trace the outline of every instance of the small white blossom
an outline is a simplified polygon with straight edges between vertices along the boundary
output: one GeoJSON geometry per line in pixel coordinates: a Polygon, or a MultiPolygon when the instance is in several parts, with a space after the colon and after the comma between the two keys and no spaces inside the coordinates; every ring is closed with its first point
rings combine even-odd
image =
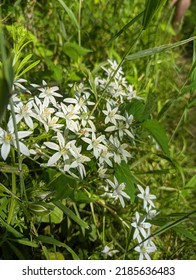
{"type": "Polygon", "coordinates": [[[151,194],[150,195],[150,190],[148,185],[145,190],[139,185],[137,185],[138,188],[141,193],[137,195],[139,198],[143,199],[143,205],[144,209],[146,208],[149,203],[152,207],[156,207],[155,206],[152,200],[156,199],[156,196],[151,194]]]}
{"type": "Polygon", "coordinates": [[[118,112],[118,107],[112,108],[109,102],[107,102],[106,106],[107,110],[103,110],[102,112],[106,115],[105,122],[105,124],[109,123],[109,122],[114,124],[115,125],[117,124],[117,120],[125,120],[125,118],[121,115],[120,115],[116,112],[118,112]]]}
{"type": "Polygon", "coordinates": [[[41,91],[39,98],[43,98],[44,99],[43,104],[44,107],[48,107],[49,103],[52,103],[55,108],[57,104],[55,97],[61,97],[63,96],[55,91],[57,91],[60,89],[57,86],[49,87],[45,81],[43,79],[42,83],[43,87],[41,87],[35,84],[30,84],[34,87],[41,91]]]}
{"type": "Polygon", "coordinates": [[[94,132],[92,132],[92,137],[91,139],[84,137],[82,137],[82,140],[87,143],[89,144],[87,148],[87,150],[92,150],[93,148],[93,153],[96,159],[97,158],[98,158],[101,152],[106,149],[105,143],[106,145],[105,139],[105,135],[101,135],[97,137],[96,136],[94,132]]]}
{"type": "Polygon", "coordinates": [[[147,233],[146,229],[148,229],[152,226],[150,225],[152,224],[145,222],[145,218],[140,218],[140,215],[137,211],[135,214],[135,221],[132,223],[131,224],[133,228],[134,226],[135,230],[133,235],[133,239],[137,239],[140,243],[141,241],[141,239],[140,232],[144,238],[146,238],[148,233],[147,233]]]}
{"type": "Polygon", "coordinates": [[[119,252],[118,250],[113,250],[108,247],[108,246],[105,246],[103,250],[101,251],[107,258],[108,256],[111,257],[115,254],[119,252]]]}
{"type": "Polygon", "coordinates": [[[107,182],[114,190],[112,194],[112,197],[116,199],[119,199],[121,204],[123,208],[125,207],[125,203],[123,197],[127,199],[130,199],[129,195],[126,195],[128,194],[124,192],[125,187],[126,187],[125,183],[123,183],[119,184],[115,176],[114,177],[114,182],[110,181],[112,180],[107,179],[107,182]]]}
{"type": "MultiPolygon", "coordinates": [[[[6,160],[10,152],[11,146],[13,146],[16,148],[17,148],[16,139],[13,124],[14,123],[10,122],[8,127],[6,131],[1,128],[0,129],[0,144],[2,145],[1,148],[1,155],[4,160],[6,160]]],[[[28,156],[30,155],[29,149],[28,148],[23,142],[19,141],[19,144],[20,152],[25,155],[28,156]]],[[[19,140],[29,136],[32,132],[30,131],[18,131],[18,138],[19,140]]]]}
{"type": "Polygon", "coordinates": [[[140,245],[135,248],[135,252],[136,251],[140,253],[139,258],[139,260],[148,259],[146,260],[151,260],[150,255],[149,257],[149,253],[155,252],[156,251],[156,247],[153,242],[153,244],[152,245],[152,240],[150,244],[148,240],[146,241],[140,245]]]}

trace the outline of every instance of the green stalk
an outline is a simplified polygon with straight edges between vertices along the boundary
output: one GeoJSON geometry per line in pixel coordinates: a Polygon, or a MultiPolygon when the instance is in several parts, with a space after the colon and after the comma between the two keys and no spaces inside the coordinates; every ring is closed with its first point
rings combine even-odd
{"type": "Polygon", "coordinates": [[[79,4],[78,19],[78,26],[79,24],[78,33],[78,43],[80,47],[81,45],[81,17],[82,3],[83,0],[79,0],[79,4]]]}
{"type": "Polygon", "coordinates": [[[13,121],[15,135],[16,143],[17,152],[18,160],[18,165],[19,173],[20,185],[21,199],[23,198],[23,194],[24,196],[26,201],[28,201],[26,194],[24,182],[22,166],[22,158],[21,156],[19,143],[18,132],[16,121],[14,109],[14,106],[12,98],[10,98],[9,102],[11,110],[11,113],[13,121]]]}
{"type": "MultiPolygon", "coordinates": [[[[11,224],[12,219],[14,215],[14,211],[16,203],[16,200],[14,196],[12,196],[10,202],[10,206],[7,220],[7,224],[11,224]]],[[[16,194],[17,189],[16,186],[16,173],[14,172],[12,172],[12,192],[15,196],[16,194]]],[[[15,165],[15,155],[13,147],[11,150],[11,156],[12,164],[15,165]]]]}

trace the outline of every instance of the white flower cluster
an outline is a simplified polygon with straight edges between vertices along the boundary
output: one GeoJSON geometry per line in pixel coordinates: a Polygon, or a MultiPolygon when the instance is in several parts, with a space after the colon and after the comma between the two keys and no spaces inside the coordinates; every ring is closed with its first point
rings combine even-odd
{"type": "MultiPolygon", "coordinates": [[[[108,177],[107,186],[113,188],[112,198],[120,200],[122,207],[126,206],[122,197],[129,199],[129,196],[124,192],[125,184],[119,184],[113,173],[114,164],[120,165],[123,160],[127,163],[132,156],[130,152],[131,143],[134,145],[133,116],[122,110],[122,104],[128,102],[137,97],[133,87],[128,84],[120,67],[111,81],[111,77],[118,66],[116,62],[109,61],[110,67],[104,68],[105,78],[95,77],[95,84],[98,97],[101,95],[104,88],[107,88],[104,97],[98,105],[95,111],[91,113],[95,105],[97,100],[92,88],[87,82],[74,85],[71,90],[72,96],[70,97],[60,94],[57,86],[49,87],[47,83],[43,80],[41,86],[35,84],[31,84],[32,90],[28,89],[24,86],[25,79],[17,80],[14,85],[15,93],[19,88],[19,93],[23,90],[29,95],[33,89],[34,93],[28,99],[22,94],[15,94],[12,97],[14,104],[14,109],[18,132],[20,151],[24,156],[30,156],[39,161],[40,157],[42,165],[56,167],[63,172],[69,173],[69,175],[76,177],[84,178],[90,169],[88,164],[91,160],[95,163],[98,177],[102,180],[108,177]],[[113,176],[113,180],[109,179],[113,176]],[[110,83],[108,87],[108,80],[110,83]]],[[[16,147],[14,127],[11,113],[7,125],[5,124],[0,129],[0,134],[1,156],[5,161],[9,154],[11,146],[16,147]]],[[[7,110],[11,110],[10,105],[7,110]]]]}
{"type": "Polygon", "coordinates": [[[136,211],[134,219],[134,222],[130,224],[135,228],[133,236],[133,240],[136,238],[139,244],[135,249],[136,251],[140,253],[139,259],[141,260],[146,259],[150,260],[151,259],[149,255],[149,253],[155,252],[156,251],[156,247],[154,243],[150,237],[151,233],[151,223],[147,222],[146,223],[146,219],[153,219],[157,214],[157,212],[154,208],[155,206],[152,200],[156,199],[155,195],[150,194],[150,190],[148,185],[145,190],[139,185],[137,185],[138,188],[140,192],[137,196],[143,200],[143,208],[146,212],[146,214],[145,215],[141,217],[139,212],[136,211]],[[142,239],[144,239],[147,241],[142,242],[142,239]]]}

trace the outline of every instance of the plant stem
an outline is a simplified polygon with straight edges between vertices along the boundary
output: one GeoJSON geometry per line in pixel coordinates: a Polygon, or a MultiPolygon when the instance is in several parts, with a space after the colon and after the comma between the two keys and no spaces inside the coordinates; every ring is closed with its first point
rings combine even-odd
{"type": "Polygon", "coordinates": [[[14,129],[16,142],[17,151],[18,159],[18,167],[19,171],[20,185],[21,199],[23,198],[23,194],[25,196],[25,200],[28,201],[26,194],[24,182],[22,166],[22,160],[21,156],[19,143],[18,132],[16,121],[14,109],[14,105],[13,103],[12,96],[9,101],[9,102],[11,109],[11,114],[12,116],[14,129]]]}
{"type": "Polygon", "coordinates": [[[79,4],[78,19],[78,26],[79,24],[78,33],[78,43],[80,47],[81,45],[81,17],[82,3],[83,0],[79,0],[79,4]]]}
{"type": "MultiPolygon", "coordinates": [[[[10,205],[7,221],[8,224],[11,224],[12,219],[14,215],[14,212],[16,201],[14,196],[12,196],[10,201],[10,205]]],[[[17,189],[16,186],[16,176],[15,172],[12,172],[12,192],[15,196],[16,194],[17,189]]],[[[13,147],[11,150],[11,156],[13,167],[15,164],[15,155],[13,147]]]]}

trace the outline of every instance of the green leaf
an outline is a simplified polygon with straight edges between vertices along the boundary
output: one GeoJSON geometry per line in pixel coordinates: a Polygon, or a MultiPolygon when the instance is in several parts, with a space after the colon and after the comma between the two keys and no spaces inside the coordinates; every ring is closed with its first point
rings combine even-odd
{"type": "Polygon", "coordinates": [[[178,47],[196,39],[196,36],[195,36],[188,39],[181,41],[177,42],[173,44],[162,45],[158,47],[148,49],[137,52],[133,54],[128,55],[126,58],[128,60],[133,60],[138,59],[149,56],[153,55],[178,47]]]}
{"type": "Polygon", "coordinates": [[[129,103],[128,102],[125,106],[125,111],[129,112],[128,113],[133,115],[135,120],[140,121],[144,120],[143,119],[142,117],[144,109],[145,106],[143,101],[141,100],[140,100],[135,99],[129,103]]]}
{"type": "Polygon", "coordinates": [[[18,243],[23,245],[28,246],[35,248],[39,247],[38,246],[38,244],[32,241],[30,241],[27,239],[9,239],[10,241],[18,243]]]}
{"type": "Polygon", "coordinates": [[[172,229],[177,232],[177,233],[182,235],[190,239],[195,242],[196,242],[196,236],[186,229],[182,227],[177,226],[172,229]]]}
{"type": "Polygon", "coordinates": [[[58,201],[54,202],[53,201],[54,205],[55,205],[60,209],[64,212],[63,213],[71,219],[75,221],[76,223],[82,227],[87,229],[89,228],[87,223],[85,222],[73,213],[73,211],[72,211],[60,202],[58,201]]]}
{"type": "Polygon", "coordinates": [[[144,128],[145,128],[156,141],[159,145],[165,154],[166,155],[169,157],[170,154],[169,149],[168,142],[168,138],[166,134],[165,130],[159,122],[155,120],[147,120],[140,125],[144,128]]]}
{"type": "Polygon", "coordinates": [[[134,186],[135,181],[134,177],[133,177],[131,172],[129,168],[129,165],[124,161],[122,161],[120,165],[117,164],[114,166],[115,176],[117,179],[119,183],[123,183],[123,181],[126,185],[125,191],[130,197],[132,203],[134,202],[135,198],[135,184],[134,186]]]}
{"type": "Polygon", "coordinates": [[[71,59],[76,60],[80,57],[82,57],[88,53],[92,51],[89,49],[87,49],[75,43],[66,43],[65,45],[64,43],[63,49],[66,55],[70,57],[71,59]]]}
{"type": "MultiPolygon", "coordinates": [[[[48,214],[41,217],[41,222],[48,223],[50,222],[54,224],[58,224],[62,222],[63,218],[63,211],[59,209],[59,208],[55,206],[53,210],[48,214]]],[[[49,204],[51,204],[50,202],[49,204]]]]}
{"type": "Polygon", "coordinates": [[[124,32],[131,26],[140,19],[144,12],[142,12],[139,14],[130,21],[119,31],[109,40],[107,44],[109,44],[118,37],[124,32]]]}
{"type": "Polygon", "coordinates": [[[41,215],[42,216],[50,213],[54,208],[54,206],[48,203],[44,202],[36,202],[38,203],[34,202],[36,203],[29,203],[28,207],[29,211],[37,215],[41,215]]]}
{"type": "Polygon", "coordinates": [[[17,238],[19,238],[23,237],[23,234],[22,234],[15,229],[9,225],[0,217],[0,225],[6,228],[6,230],[12,234],[17,238]]]}
{"type": "Polygon", "coordinates": [[[196,175],[194,175],[185,186],[185,188],[195,188],[196,186],[196,175]]]}
{"type": "Polygon", "coordinates": [[[80,260],[80,259],[76,253],[67,245],[66,244],[55,239],[51,237],[47,236],[40,235],[37,237],[37,241],[38,240],[44,243],[50,244],[61,247],[65,248],[69,253],[71,253],[72,256],[74,260],[80,260]]]}
{"type": "Polygon", "coordinates": [[[40,60],[38,60],[34,62],[24,69],[21,73],[17,73],[16,78],[17,79],[22,76],[27,72],[31,70],[33,68],[39,64],[40,60]]]}
{"type": "Polygon", "coordinates": [[[80,27],[76,18],[74,14],[71,9],[67,6],[63,0],[56,0],[63,6],[64,10],[65,10],[72,21],[73,25],[78,29],[80,29],[80,27]]]}
{"type": "Polygon", "coordinates": [[[142,26],[143,24],[143,29],[146,29],[148,26],[153,17],[157,12],[162,5],[167,1],[165,0],[146,0],[146,4],[144,12],[142,26]]]}

